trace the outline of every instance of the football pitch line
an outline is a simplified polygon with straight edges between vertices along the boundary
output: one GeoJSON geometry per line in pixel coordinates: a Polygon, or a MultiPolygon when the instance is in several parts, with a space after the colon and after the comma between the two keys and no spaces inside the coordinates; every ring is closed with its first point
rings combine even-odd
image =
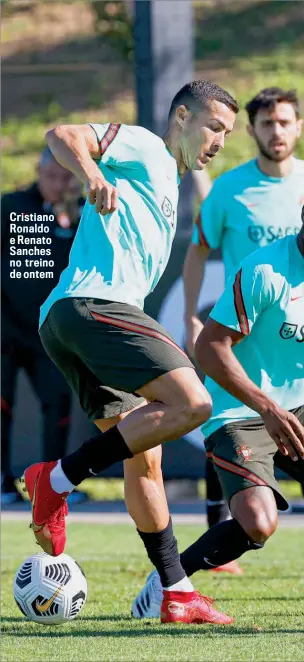
{"type": "MultiPolygon", "coordinates": [[[[129,524],[134,526],[134,523],[128,513],[94,512],[71,512],[67,519],[68,523],[103,524],[129,524]]],[[[182,514],[172,514],[172,518],[173,524],[180,525],[199,525],[206,526],[207,523],[206,516],[202,514],[190,514],[184,513],[182,514]]],[[[283,514],[279,516],[279,528],[287,528],[304,527],[304,515],[298,514],[283,514]]],[[[7,522],[30,521],[30,511],[5,511],[1,513],[1,522],[7,522]]]]}

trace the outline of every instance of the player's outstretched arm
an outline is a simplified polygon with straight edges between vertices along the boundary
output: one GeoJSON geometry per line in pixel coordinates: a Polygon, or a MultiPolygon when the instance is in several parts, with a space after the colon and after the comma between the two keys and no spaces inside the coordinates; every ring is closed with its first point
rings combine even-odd
{"type": "Polygon", "coordinates": [[[61,165],[69,170],[81,181],[85,184],[89,202],[96,206],[96,211],[104,215],[111,213],[117,208],[118,200],[117,190],[106,180],[94,160],[100,158],[100,146],[96,134],[90,125],[60,125],[46,133],[46,140],[55,158],[61,165]]]}
{"type": "Polygon", "coordinates": [[[198,317],[198,300],[203,279],[205,266],[209,252],[209,248],[191,242],[187,251],[183,268],[183,279],[185,306],[184,320],[186,335],[186,347],[190,356],[194,358],[194,347],[197,339],[203,327],[202,323],[198,317]]]}
{"type": "Polygon", "coordinates": [[[195,190],[201,202],[203,202],[206,198],[210,192],[212,187],[212,182],[208,172],[205,168],[204,170],[193,170],[192,175],[195,187],[195,190]]]}
{"type": "Polygon", "coordinates": [[[198,300],[204,277],[205,266],[210,250],[221,247],[225,218],[225,210],[223,204],[225,197],[221,192],[220,177],[212,187],[209,175],[203,176],[203,172],[193,173],[196,189],[201,199],[202,205],[194,225],[191,242],[187,251],[183,269],[183,276],[185,307],[184,319],[186,335],[186,347],[190,356],[194,356],[194,345],[203,326],[198,317],[198,300]]]}
{"type": "Polygon", "coordinates": [[[195,349],[196,358],[203,371],[233,396],[258,413],[262,418],[268,433],[275,442],[282,453],[290,456],[294,461],[299,457],[304,458],[304,428],[293,414],[282,409],[259,388],[251,380],[232,351],[233,346],[244,338],[243,334],[230,328],[226,327],[209,317],[197,341],[195,349]]]}

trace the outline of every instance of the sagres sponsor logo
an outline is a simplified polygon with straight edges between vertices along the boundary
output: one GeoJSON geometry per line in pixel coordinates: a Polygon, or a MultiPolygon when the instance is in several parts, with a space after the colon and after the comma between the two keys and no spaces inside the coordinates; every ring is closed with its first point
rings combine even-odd
{"type": "Polygon", "coordinates": [[[257,225],[255,224],[248,227],[248,236],[251,241],[255,243],[261,242],[262,240],[268,244],[273,242],[288,235],[297,234],[300,230],[300,226],[288,226],[280,227],[269,225],[271,226],[257,225]]]}
{"type": "Polygon", "coordinates": [[[183,604],[176,602],[170,602],[168,605],[168,611],[173,614],[177,616],[184,616],[185,612],[185,608],[183,604]]]}
{"type": "Polygon", "coordinates": [[[252,449],[246,445],[242,445],[237,449],[237,453],[240,457],[241,455],[245,461],[249,461],[250,460],[253,453],[252,449]]]}
{"type": "Polygon", "coordinates": [[[58,594],[62,591],[62,587],[58,587],[51,597],[41,604],[37,599],[35,605],[38,611],[38,612],[43,613],[47,611],[51,606],[55,600],[58,594]]]}
{"type": "Polygon", "coordinates": [[[282,339],[290,339],[294,337],[297,331],[298,325],[289,323],[288,322],[284,322],[281,327],[280,332],[279,332],[282,339]]]}

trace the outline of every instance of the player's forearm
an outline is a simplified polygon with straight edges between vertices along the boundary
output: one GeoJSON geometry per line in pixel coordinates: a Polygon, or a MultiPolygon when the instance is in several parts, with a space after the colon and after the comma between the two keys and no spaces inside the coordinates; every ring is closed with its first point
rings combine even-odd
{"type": "Polygon", "coordinates": [[[195,169],[192,173],[193,178],[196,192],[201,202],[203,202],[208,195],[212,187],[212,183],[209,174],[207,170],[200,171],[195,169]]]}
{"type": "Polygon", "coordinates": [[[208,251],[202,247],[193,243],[190,243],[186,256],[183,268],[183,279],[185,303],[185,310],[184,317],[186,322],[190,321],[192,317],[196,317],[197,315],[198,300],[203,279],[205,265],[208,255],[208,251]]]}
{"type": "Polygon", "coordinates": [[[75,127],[67,126],[59,126],[49,131],[46,135],[46,140],[52,152],[58,163],[73,173],[78,179],[84,183],[91,181],[97,176],[102,179],[102,174],[97,165],[92,158],[89,151],[85,137],[81,131],[75,127]]]}
{"type": "Polygon", "coordinates": [[[197,361],[203,371],[223,388],[233,396],[261,415],[275,407],[275,403],[268,397],[254,383],[248,376],[240,363],[233,353],[231,346],[225,343],[217,342],[202,345],[200,337],[195,348],[197,361]]]}

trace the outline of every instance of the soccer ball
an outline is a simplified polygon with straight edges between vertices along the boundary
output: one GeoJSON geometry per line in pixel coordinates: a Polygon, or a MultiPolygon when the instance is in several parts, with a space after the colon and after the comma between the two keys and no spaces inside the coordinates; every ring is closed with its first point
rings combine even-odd
{"type": "Polygon", "coordinates": [[[84,606],[87,596],[87,582],[83,571],[76,561],[64,553],[54,558],[46,553],[42,552],[27,558],[21,565],[16,573],[14,583],[14,598],[19,608],[24,615],[31,620],[43,624],[59,624],[74,619],[84,606]]]}

